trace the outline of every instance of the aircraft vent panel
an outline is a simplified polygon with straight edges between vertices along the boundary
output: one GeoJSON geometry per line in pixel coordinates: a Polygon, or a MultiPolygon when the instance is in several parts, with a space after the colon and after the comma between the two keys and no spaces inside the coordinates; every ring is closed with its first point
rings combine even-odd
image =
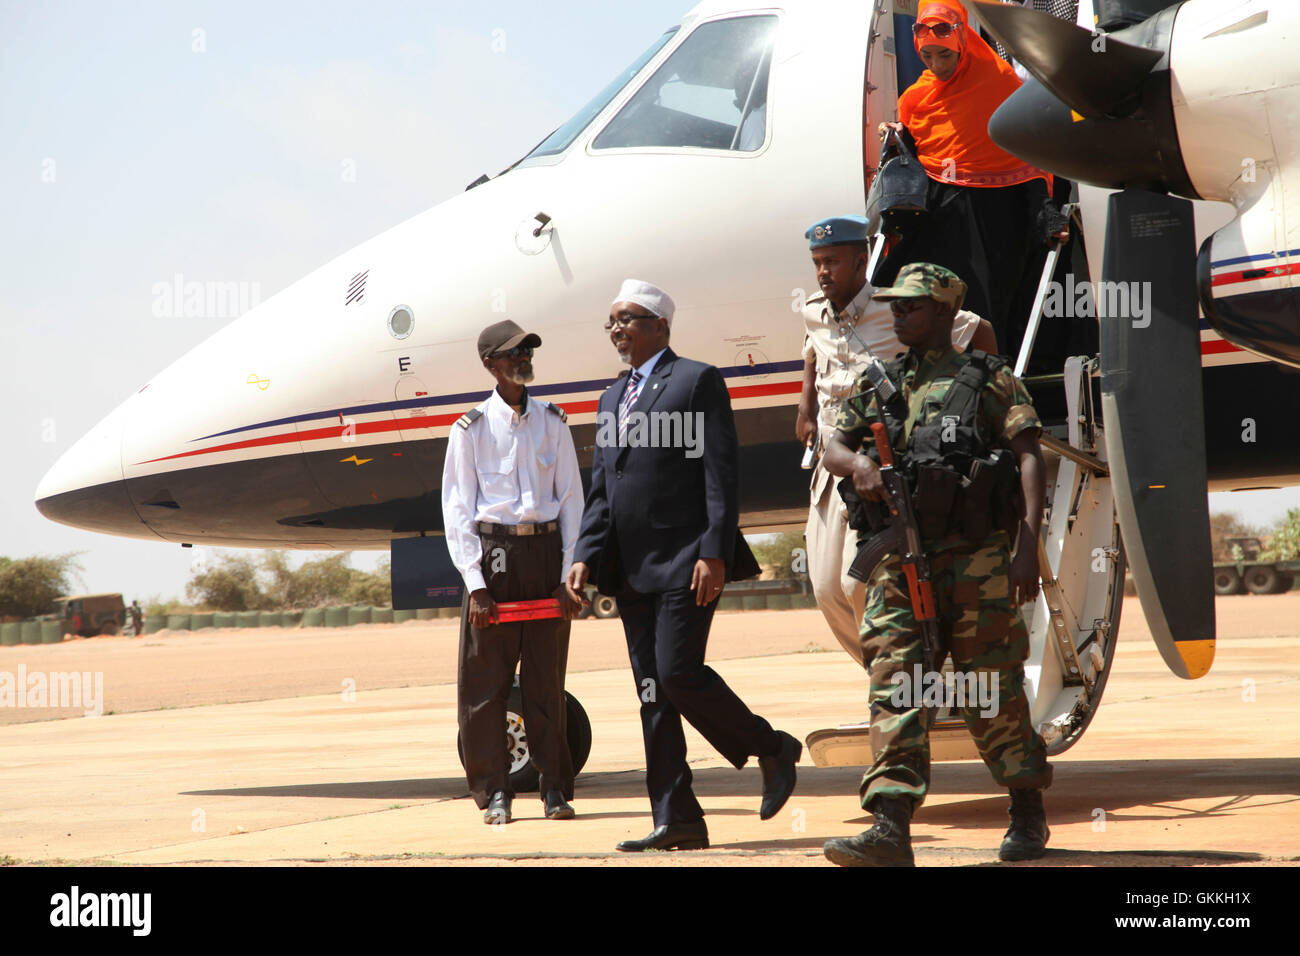
{"type": "Polygon", "coordinates": [[[365,270],[354,275],[349,282],[345,298],[345,305],[359,304],[365,301],[366,282],[368,277],[369,270],[365,270]]]}

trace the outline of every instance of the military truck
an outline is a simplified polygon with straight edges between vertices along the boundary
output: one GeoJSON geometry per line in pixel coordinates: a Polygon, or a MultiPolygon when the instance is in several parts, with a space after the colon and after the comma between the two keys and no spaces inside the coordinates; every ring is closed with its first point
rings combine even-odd
{"type": "Polygon", "coordinates": [[[1232,560],[1214,563],[1214,587],[1216,595],[1233,595],[1248,592],[1254,594],[1271,594],[1285,592],[1291,587],[1295,576],[1300,574],[1300,561],[1279,562],[1275,561],[1261,561],[1260,556],[1264,549],[1258,537],[1234,537],[1224,540],[1232,560]]]}
{"type": "Polygon", "coordinates": [[[86,638],[99,635],[115,635],[120,633],[125,623],[125,607],[121,593],[107,593],[65,596],[56,598],[54,612],[64,623],[64,633],[73,634],[86,638]]]}

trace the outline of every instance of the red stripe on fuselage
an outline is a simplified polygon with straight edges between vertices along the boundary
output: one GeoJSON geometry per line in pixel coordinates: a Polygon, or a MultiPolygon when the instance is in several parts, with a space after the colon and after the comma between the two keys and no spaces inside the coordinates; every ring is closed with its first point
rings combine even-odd
{"type": "MultiPolygon", "coordinates": [[[[278,445],[298,441],[310,441],[340,438],[348,426],[331,426],[298,432],[282,433],[243,440],[152,459],[136,464],[146,464],[220,452],[278,445]]],[[[451,424],[461,417],[461,413],[454,413],[357,423],[352,427],[354,434],[379,434],[405,429],[433,428],[451,424]]],[[[729,389],[732,399],[800,392],[801,388],[799,381],[758,385],[742,386],[729,389]]],[[[597,411],[598,401],[573,401],[559,406],[570,415],[597,411]]]]}

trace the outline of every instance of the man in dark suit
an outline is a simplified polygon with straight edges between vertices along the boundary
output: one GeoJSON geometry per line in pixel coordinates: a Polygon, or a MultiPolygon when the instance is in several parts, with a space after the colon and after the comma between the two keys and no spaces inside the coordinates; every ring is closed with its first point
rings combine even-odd
{"type": "Polygon", "coordinates": [[[762,820],[775,816],[793,791],[802,744],[751,711],[704,661],[709,627],[722,589],[737,562],[751,566],[741,576],[757,573],[757,565],[738,530],[737,439],[729,396],[721,373],[714,367],[677,356],[668,346],[674,304],[668,294],[648,283],[628,279],[613,304],[606,328],[622,361],[632,368],[600,396],[591,485],[568,583],[571,597],[585,603],[582,589],[590,576],[601,593],[617,596],[641,707],[649,792],[655,828],[647,838],[619,843],[618,850],[691,849],[709,846],[703,812],[692,791],[681,718],[685,717],[734,767],[742,768],[750,756],[758,756],[763,778],[762,820]]]}

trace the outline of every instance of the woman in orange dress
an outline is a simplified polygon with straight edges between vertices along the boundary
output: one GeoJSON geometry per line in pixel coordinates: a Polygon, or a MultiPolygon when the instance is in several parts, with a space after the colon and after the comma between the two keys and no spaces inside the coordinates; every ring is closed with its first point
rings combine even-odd
{"type": "Polygon", "coordinates": [[[881,136],[892,126],[912,146],[928,177],[927,215],[894,247],[875,275],[876,286],[888,286],[904,264],[930,261],[955,271],[969,286],[964,307],[990,320],[1004,354],[1019,347],[1050,241],[1069,239],[1068,222],[1052,199],[1052,176],[999,148],[988,135],[989,117],[1021,83],[1013,69],[969,25],[964,7],[956,0],[921,0],[914,32],[914,44],[927,70],[898,99],[900,123],[881,124],[881,136]]]}

